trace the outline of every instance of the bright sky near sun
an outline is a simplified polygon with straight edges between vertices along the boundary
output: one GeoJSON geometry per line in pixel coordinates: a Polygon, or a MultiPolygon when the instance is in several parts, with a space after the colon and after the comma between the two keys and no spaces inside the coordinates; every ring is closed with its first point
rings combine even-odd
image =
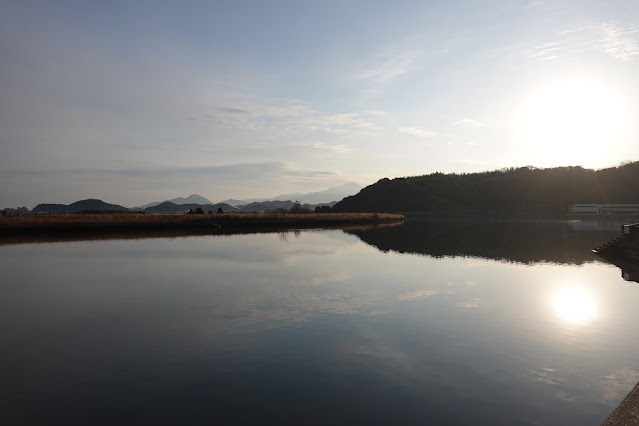
{"type": "Polygon", "coordinates": [[[51,1],[7,0],[0,7],[0,207],[32,206],[41,202],[69,203],[87,197],[132,206],[198,192],[215,202],[228,198],[267,197],[289,192],[312,192],[351,181],[367,186],[381,178],[444,172],[468,172],[529,165],[540,167],[567,165],[601,168],[639,159],[639,5],[639,1],[515,1],[240,1],[51,1]]]}

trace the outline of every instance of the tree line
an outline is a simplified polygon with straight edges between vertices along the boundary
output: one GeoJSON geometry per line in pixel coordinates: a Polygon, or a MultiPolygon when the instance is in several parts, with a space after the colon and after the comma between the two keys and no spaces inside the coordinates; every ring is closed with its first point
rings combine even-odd
{"type": "Polygon", "coordinates": [[[603,204],[639,204],[639,162],[631,162],[614,167],[598,170],[586,169],[579,166],[541,169],[530,166],[467,174],[440,173],[392,179],[385,178],[338,203],[331,210],[335,212],[392,211],[405,212],[424,212],[436,214],[511,215],[527,214],[534,215],[553,215],[566,213],[572,204],[588,203],[603,204]]]}

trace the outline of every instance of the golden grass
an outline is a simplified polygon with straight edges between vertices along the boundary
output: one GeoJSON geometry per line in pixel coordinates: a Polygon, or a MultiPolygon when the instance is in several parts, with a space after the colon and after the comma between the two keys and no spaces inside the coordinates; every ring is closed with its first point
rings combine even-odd
{"type": "Polygon", "coordinates": [[[0,216],[0,235],[9,235],[53,233],[94,232],[177,230],[243,228],[279,228],[296,227],[305,228],[356,224],[394,222],[404,220],[402,215],[382,213],[275,214],[269,213],[257,214],[247,213],[229,213],[225,214],[199,215],[101,214],[39,215],[0,216]]]}

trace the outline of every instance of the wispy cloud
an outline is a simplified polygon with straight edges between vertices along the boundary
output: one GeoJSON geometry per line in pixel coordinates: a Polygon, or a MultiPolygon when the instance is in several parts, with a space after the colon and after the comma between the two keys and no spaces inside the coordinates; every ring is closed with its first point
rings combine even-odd
{"type": "Polygon", "coordinates": [[[261,136],[280,137],[286,134],[322,133],[335,134],[347,134],[354,131],[369,130],[375,128],[375,123],[370,120],[370,115],[382,115],[382,112],[365,112],[369,119],[365,119],[363,114],[352,112],[329,114],[323,114],[297,101],[284,99],[285,100],[251,100],[253,101],[239,100],[228,105],[216,108],[197,117],[190,117],[194,120],[203,120],[219,126],[260,134],[261,136]]]}
{"type": "Polygon", "coordinates": [[[380,64],[365,71],[360,75],[360,79],[371,81],[378,84],[385,84],[394,80],[410,71],[413,67],[415,61],[419,55],[419,52],[411,51],[393,56],[386,59],[380,64]]]}
{"type": "Polygon", "coordinates": [[[465,118],[460,120],[456,120],[454,124],[460,127],[468,127],[475,128],[484,127],[483,123],[477,120],[468,118],[465,118]]]}
{"type": "Polygon", "coordinates": [[[400,129],[399,127],[399,132],[423,138],[431,138],[439,135],[438,134],[438,133],[430,130],[412,127],[401,127],[400,129]]]}
{"type": "Polygon", "coordinates": [[[236,178],[242,180],[251,180],[269,177],[291,176],[296,177],[330,177],[338,175],[335,171],[299,169],[282,162],[275,161],[271,162],[251,163],[241,163],[225,165],[204,167],[161,167],[102,169],[92,168],[58,169],[50,171],[44,170],[3,170],[0,175],[4,177],[25,176],[54,176],[58,175],[69,176],[92,176],[97,177],[101,176],[140,177],[203,177],[236,178]]]}
{"type": "Polygon", "coordinates": [[[530,49],[524,51],[523,54],[530,58],[537,60],[546,62],[555,60],[559,58],[559,52],[564,50],[564,41],[557,41],[547,42],[540,45],[535,46],[530,49]]]}
{"type": "Polygon", "coordinates": [[[344,154],[352,152],[353,148],[347,145],[341,144],[337,144],[333,145],[327,144],[320,142],[315,142],[306,145],[302,145],[302,147],[310,151],[323,153],[340,154],[344,154]]]}
{"type": "Polygon", "coordinates": [[[342,132],[348,129],[357,129],[372,128],[374,123],[361,119],[359,113],[341,113],[343,114],[320,115],[311,115],[303,117],[299,117],[286,120],[283,122],[296,128],[303,130],[331,132],[342,132]]]}
{"type": "Polygon", "coordinates": [[[597,37],[593,33],[591,28],[573,27],[549,34],[546,40],[531,47],[523,51],[522,54],[534,60],[541,62],[553,62],[567,57],[573,54],[589,49],[593,44],[593,37],[597,37]]]}
{"type": "Polygon", "coordinates": [[[276,100],[262,99],[264,100],[239,98],[238,99],[226,101],[232,105],[225,105],[214,108],[209,112],[205,113],[198,117],[191,117],[194,119],[206,119],[216,121],[222,124],[235,124],[238,120],[259,119],[277,119],[304,116],[313,113],[312,109],[297,101],[286,99],[276,100]]]}
{"type": "Polygon", "coordinates": [[[623,26],[613,23],[602,23],[602,24],[586,27],[569,28],[556,33],[554,39],[549,39],[522,52],[527,57],[540,62],[553,62],[565,59],[584,52],[602,50],[616,59],[628,61],[639,55],[639,29],[635,26],[623,26]]]}
{"type": "Polygon", "coordinates": [[[579,32],[582,29],[580,28],[571,28],[569,29],[563,30],[558,33],[561,36],[568,34],[579,32]]]}
{"type": "Polygon", "coordinates": [[[639,54],[639,44],[638,40],[639,36],[639,31],[635,26],[621,27],[617,25],[609,23],[601,24],[601,31],[603,32],[604,42],[604,50],[615,58],[625,61],[629,61],[639,54]]]}

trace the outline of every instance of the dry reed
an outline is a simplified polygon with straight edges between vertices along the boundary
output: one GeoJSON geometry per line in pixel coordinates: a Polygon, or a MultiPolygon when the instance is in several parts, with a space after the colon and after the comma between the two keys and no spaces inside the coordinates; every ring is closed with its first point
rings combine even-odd
{"type": "Polygon", "coordinates": [[[381,223],[394,222],[404,220],[402,215],[382,213],[328,213],[318,214],[229,213],[204,215],[192,214],[168,215],[133,214],[80,214],[58,215],[21,215],[0,217],[0,235],[10,235],[52,233],[96,232],[171,230],[213,229],[218,228],[290,228],[295,227],[306,228],[371,223],[381,223]]]}

